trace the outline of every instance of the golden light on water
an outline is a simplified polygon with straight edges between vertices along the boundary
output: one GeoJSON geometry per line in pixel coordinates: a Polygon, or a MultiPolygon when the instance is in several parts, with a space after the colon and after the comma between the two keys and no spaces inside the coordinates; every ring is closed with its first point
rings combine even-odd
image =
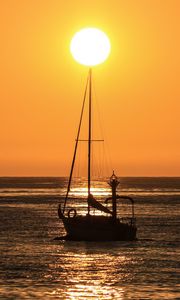
{"type": "Polygon", "coordinates": [[[106,34],[102,31],[96,28],[84,28],[75,34],[71,41],[70,50],[75,60],[81,64],[88,66],[94,66],[99,64],[105,61],[109,55],[111,48],[110,42],[109,39],[106,34]]]}
{"type": "MultiPolygon", "coordinates": [[[[130,260],[127,256],[119,254],[120,255],[113,257],[111,250],[116,251],[116,246],[111,245],[111,248],[106,248],[108,245],[99,248],[95,248],[93,243],[90,248],[86,243],[77,243],[73,244],[66,244],[60,245],[61,249],[56,253],[57,265],[49,265],[49,267],[54,269],[58,275],[58,271],[62,266],[60,262],[62,250],[65,249],[65,254],[63,258],[63,263],[69,271],[68,276],[65,274],[63,279],[65,283],[63,292],[61,287],[54,288],[49,294],[50,296],[59,297],[65,299],[113,299],[124,299],[125,288],[119,285],[118,290],[116,285],[117,281],[116,275],[110,283],[109,280],[111,274],[115,274],[117,267],[122,271],[118,273],[118,281],[123,281],[125,276],[124,271],[130,260]],[[109,266],[103,264],[105,260],[109,262],[109,266]],[[92,251],[93,248],[94,254],[92,251]]],[[[125,275],[130,279],[132,275],[128,271],[125,275]]],[[[59,274],[59,279],[57,275],[57,280],[62,280],[62,274],[59,274]]]]}
{"type": "MultiPolygon", "coordinates": [[[[94,196],[109,196],[111,193],[110,188],[104,188],[100,187],[96,188],[97,187],[91,187],[91,191],[94,196]]],[[[87,187],[80,187],[76,188],[71,188],[71,193],[69,194],[76,196],[76,197],[80,196],[85,197],[88,195],[87,187]]]]}

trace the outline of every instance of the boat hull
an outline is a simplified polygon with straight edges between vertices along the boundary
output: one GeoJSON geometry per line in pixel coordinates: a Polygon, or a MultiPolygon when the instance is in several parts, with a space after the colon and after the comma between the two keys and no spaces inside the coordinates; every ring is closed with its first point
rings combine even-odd
{"type": "Polygon", "coordinates": [[[67,233],[66,239],[70,240],[87,241],[129,241],[136,240],[136,226],[132,224],[122,222],[118,219],[114,220],[112,217],[98,216],[90,216],[78,216],[71,218],[63,217],[62,220],[67,233]]]}

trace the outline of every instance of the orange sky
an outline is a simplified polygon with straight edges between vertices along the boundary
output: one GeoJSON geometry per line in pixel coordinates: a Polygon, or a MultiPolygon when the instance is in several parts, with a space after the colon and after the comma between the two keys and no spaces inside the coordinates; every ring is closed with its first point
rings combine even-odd
{"type": "Polygon", "coordinates": [[[162,0],[90,1],[33,0],[29,1],[19,0],[8,0],[0,2],[0,37],[1,41],[0,52],[0,77],[1,121],[0,132],[1,145],[0,152],[0,176],[54,176],[68,175],[79,117],[82,99],[87,72],[87,68],[77,64],[70,55],[69,46],[71,38],[76,31],[87,26],[99,27],[107,33],[112,43],[112,50],[111,55],[107,61],[93,70],[94,83],[109,146],[114,167],[118,176],[180,176],[180,88],[179,83],[180,71],[180,21],[179,17],[180,5],[180,0],[162,0]]]}

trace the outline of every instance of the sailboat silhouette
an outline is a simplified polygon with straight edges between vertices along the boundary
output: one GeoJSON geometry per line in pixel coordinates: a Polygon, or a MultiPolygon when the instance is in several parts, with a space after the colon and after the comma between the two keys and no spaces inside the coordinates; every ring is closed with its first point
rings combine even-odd
{"type": "Polygon", "coordinates": [[[64,200],[63,207],[60,203],[58,209],[58,214],[64,225],[67,235],[65,239],[69,240],[88,241],[100,241],[104,240],[108,241],[115,240],[135,240],[137,228],[136,227],[134,213],[134,202],[132,198],[127,196],[121,196],[117,195],[116,190],[119,183],[118,179],[114,173],[114,171],[108,183],[111,187],[112,192],[112,196],[105,199],[105,203],[111,201],[112,207],[112,211],[95,199],[91,191],[91,148],[93,140],[92,137],[92,71],[90,68],[84,96],[80,119],[74,151],[66,195],[64,200]],[[71,187],[72,177],[75,163],[81,128],[85,103],[87,96],[87,91],[89,87],[88,100],[88,137],[87,141],[88,145],[88,153],[87,157],[88,167],[88,175],[87,173],[88,185],[87,187],[88,193],[86,201],[87,205],[87,215],[81,215],[77,213],[76,209],[66,209],[66,205],[69,198],[69,194],[71,187]],[[117,216],[117,199],[127,199],[131,202],[132,208],[132,216],[125,220],[117,216]],[[91,207],[107,214],[105,215],[96,215],[91,213],[91,207]]]}

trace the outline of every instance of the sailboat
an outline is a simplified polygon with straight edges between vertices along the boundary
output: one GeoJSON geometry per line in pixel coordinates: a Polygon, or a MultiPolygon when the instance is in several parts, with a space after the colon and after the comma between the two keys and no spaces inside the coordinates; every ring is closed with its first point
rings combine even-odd
{"type": "MultiPolygon", "coordinates": [[[[90,68],[84,95],[77,135],[69,178],[66,194],[63,205],[59,203],[58,212],[58,216],[62,221],[67,234],[65,238],[66,240],[85,241],[129,241],[136,240],[136,220],[134,214],[134,201],[130,196],[117,195],[117,187],[119,183],[118,179],[114,172],[110,178],[108,183],[111,188],[111,196],[105,199],[105,203],[111,203],[111,209],[96,200],[91,190],[91,149],[93,140],[92,137],[92,71],[90,68]],[[86,215],[82,215],[77,212],[75,208],[67,209],[67,201],[69,201],[69,195],[71,188],[72,177],[76,159],[76,155],[80,138],[80,134],[86,98],[88,99],[88,140],[87,138],[88,148],[87,163],[88,167],[87,176],[87,198],[84,200],[87,206],[87,211],[86,215]],[[117,213],[117,200],[123,200],[125,199],[130,201],[132,215],[128,218],[120,218],[117,213]],[[93,210],[98,210],[103,213],[100,215],[95,215],[93,210]],[[87,90],[89,90],[89,96],[87,97],[87,90]]],[[[78,201],[82,201],[81,197],[78,201]]]]}

